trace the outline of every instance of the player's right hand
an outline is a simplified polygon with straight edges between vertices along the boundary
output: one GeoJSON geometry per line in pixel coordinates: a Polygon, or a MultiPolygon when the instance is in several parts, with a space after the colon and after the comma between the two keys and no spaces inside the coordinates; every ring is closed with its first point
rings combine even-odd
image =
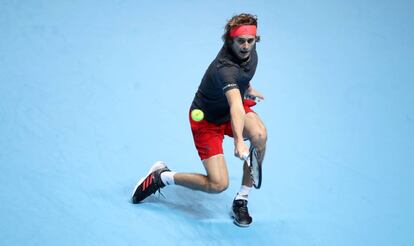
{"type": "Polygon", "coordinates": [[[249,154],[249,149],[247,145],[246,145],[244,141],[240,141],[242,142],[235,142],[235,148],[234,152],[235,156],[242,160],[245,160],[245,156],[249,154]]]}

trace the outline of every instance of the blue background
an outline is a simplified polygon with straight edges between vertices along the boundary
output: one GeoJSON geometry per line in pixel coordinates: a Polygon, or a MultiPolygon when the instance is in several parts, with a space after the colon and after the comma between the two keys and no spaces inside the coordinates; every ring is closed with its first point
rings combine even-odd
{"type": "Polygon", "coordinates": [[[414,42],[413,19],[414,4],[410,1],[324,1],[130,1],[4,1],[0,4],[0,245],[250,245],[257,243],[264,245],[413,245],[414,197],[412,192],[414,168],[413,144],[414,138],[414,42]],[[143,176],[154,161],[163,160],[176,172],[205,172],[194,148],[188,120],[188,109],[204,72],[221,47],[221,37],[226,20],[241,11],[258,14],[261,41],[258,45],[259,65],[252,83],[267,99],[254,108],[260,114],[268,129],[268,150],[264,166],[264,181],[262,189],[251,192],[249,208],[255,222],[249,229],[236,227],[229,216],[232,199],[241,185],[241,162],[234,158],[232,139],[225,139],[224,146],[230,173],[230,187],[219,195],[206,194],[175,186],[162,189],[166,199],[154,195],[139,205],[130,204],[129,198],[136,181],[143,176]]]}

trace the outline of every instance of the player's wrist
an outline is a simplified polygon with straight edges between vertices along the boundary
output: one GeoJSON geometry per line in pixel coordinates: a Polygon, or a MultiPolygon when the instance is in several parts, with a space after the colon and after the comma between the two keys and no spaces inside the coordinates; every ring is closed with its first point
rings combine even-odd
{"type": "Polygon", "coordinates": [[[236,146],[242,144],[244,144],[244,139],[242,137],[236,138],[235,136],[234,141],[234,143],[236,146]]]}

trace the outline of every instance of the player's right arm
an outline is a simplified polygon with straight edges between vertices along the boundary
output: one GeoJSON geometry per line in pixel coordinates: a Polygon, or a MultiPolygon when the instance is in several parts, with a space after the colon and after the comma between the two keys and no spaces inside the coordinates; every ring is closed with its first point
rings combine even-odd
{"type": "Polygon", "coordinates": [[[245,112],[242,103],[241,96],[240,92],[238,88],[234,88],[225,92],[230,108],[230,113],[231,121],[233,132],[235,148],[234,153],[238,158],[243,159],[243,155],[248,154],[248,148],[244,142],[243,134],[244,124],[245,112]]]}

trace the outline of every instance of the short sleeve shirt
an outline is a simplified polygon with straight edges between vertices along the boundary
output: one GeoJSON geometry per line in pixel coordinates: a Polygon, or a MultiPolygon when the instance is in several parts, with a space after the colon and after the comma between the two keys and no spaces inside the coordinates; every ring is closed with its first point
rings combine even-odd
{"type": "Polygon", "coordinates": [[[203,110],[206,120],[213,123],[220,124],[224,123],[230,120],[230,108],[225,94],[228,90],[238,88],[242,97],[250,85],[250,81],[253,77],[255,73],[258,61],[256,50],[255,46],[250,54],[250,58],[246,61],[239,60],[232,52],[230,47],[224,45],[217,56],[210,65],[206,71],[196,93],[190,109],[197,108],[203,110]]]}

